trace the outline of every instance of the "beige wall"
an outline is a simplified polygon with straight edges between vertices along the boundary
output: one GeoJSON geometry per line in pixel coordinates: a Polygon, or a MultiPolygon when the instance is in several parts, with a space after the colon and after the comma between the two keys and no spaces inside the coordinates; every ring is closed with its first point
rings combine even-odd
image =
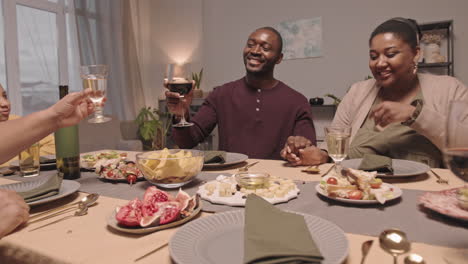
{"type": "Polygon", "coordinates": [[[395,0],[391,1],[357,0],[350,1],[334,0],[238,0],[234,1],[224,0],[203,0],[203,65],[206,72],[205,89],[239,78],[245,74],[241,54],[243,46],[249,33],[256,28],[268,25],[274,25],[282,21],[294,19],[322,17],[323,41],[323,56],[319,58],[303,59],[285,61],[277,67],[276,77],[302,93],[307,97],[322,96],[326,93],[331,92],[342,97],[350,85],[370,74],[368,67],[368,39],[371,32],[378,24],[389,18],[397,16],[410,17],[421,23],[426,22],[453,19],[455,38],[455,75],[468,85],[468,54],[464,51],[468,46],[468,0],[395,0]]]}

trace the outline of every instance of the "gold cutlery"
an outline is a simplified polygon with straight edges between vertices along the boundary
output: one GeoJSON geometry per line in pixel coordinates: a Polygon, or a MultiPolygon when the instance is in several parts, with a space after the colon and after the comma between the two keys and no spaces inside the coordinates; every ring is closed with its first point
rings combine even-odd
{"type": "Polygon", "coordinates": [[[334,164],[331,166],[330,167],[321,177],[323,177],[327,175],[336,165],[334,164]]]}
{"type": "Polygon", "coordinates": [[[41,213],[39,213],[29,218],[30,223],[32,223],[47,219],[67,212],[74,207],[78,206],[79,209],[80,205],[89,207],[95,203],[99,197],[99,194],[95,193],[92,193],[82,198],[80,201],[65,205],[57,208],[51,209],[41,213]]]}
{"type": "Polygon", "coordinates": [[[139,257],[133,261],[135,262],[139,261],[144,258],[150,255],[167,246],[168,244],[168,242],[166,242],[156,248],[140,257],[139,257]]]}
{"type": "Polygon", "coordinates": [[[243,167],[239,168],[239,170],[237,171],[242,172],[246,172],[249,170],[247,169],[257,164],[258,162],[259,164],[259,161],[255,161],[257,162],[254,162],[243,167]]]}
{"type": "Polygon", "coordinates": [[[424,258],[418,254],[412,253],[410,254],[404,258],[404,264],[425,264],[424,258]]]}
{"type": "Polygon", "coordinates": [[[29,230],[29,232],[40,229],[47,226],[54,224],[72,217],[78,216],[82,216],[87,214],[88,208],[87,206],[81,205],[77,211],[72,215],[69,215],[54,221],[38,227],[33,229],[29,230]]]}
{"type": "Polygon", "coordinates": [[[361,260],[361,264],[364,264],[366,256],[367,256],[373,243],[373,240],[368,240],[364,242],[363,242],[361,247],[362,255],[361,260]]]}
{"type": "Polygon", "coordinates": [[[411,247],[410,243],[407,238],[405,232],[397,229],[389,229],[383,231],[379,236],[380,247],[385,251],[393,256],[394,264],[397,264],[397,256],[403,254],[409,251],[411,247]]]}
{"type": "Polygon", "coordinates": [[[302,172],[306,172],[316,174],[320,173],[319,165],[312,165],[314,166],[310,166],[305,169],[301,170],[302,172]]]}
{"type": "Polygon", "coordinates": [[[432,172],[437,179],[437,183],[442,184],[447,184],[449,183],[448,180],[441,178],[440,175],[438,175],[435,171],[431,169],[430,171],[432,172]]]}

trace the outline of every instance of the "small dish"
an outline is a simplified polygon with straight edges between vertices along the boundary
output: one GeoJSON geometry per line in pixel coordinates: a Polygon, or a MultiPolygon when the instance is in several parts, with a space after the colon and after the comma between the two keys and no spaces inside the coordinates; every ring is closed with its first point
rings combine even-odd
{"type": "Polygon", "coordinates": [[[268,173],[254,172],[250,172],[246,171],[248,172],[240,172],[235,175],[236,180],[238,184],[241,188],[250,189],[258,189],[267,187],[269,180],[270,176],[268,173]]]}

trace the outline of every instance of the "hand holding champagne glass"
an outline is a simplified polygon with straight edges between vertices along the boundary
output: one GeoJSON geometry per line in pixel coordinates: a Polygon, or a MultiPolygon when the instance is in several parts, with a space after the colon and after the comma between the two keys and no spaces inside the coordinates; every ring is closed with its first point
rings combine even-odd
{"type": "Polygon", "coordinates": [[[467,134],[468,130],[468,102],[464,101],[452,101],[450,105],[449,112],[447,117],[446,132],[446,139],[444,153],[445,162],[448,168],[456,175],[461,178],[466,182],[468,182],[468,138],[467,134]]]}
{"type": "Polygon", "coordinates": [[[81,77],[83,81],[83,89],[91,88],[92,92],[89,97],[94,104],[95,108],[95,112],[94,117],[89,119],[88,122],[93,123],[102,123],[107,122],[111,120],[111,118],[103,115],[102,103],[106,95],[107,84],[108,68],[106,65],[87,65],[85,66],[81,66],[81,77]]]}
{"type": "Polygon", "coordinates": [[[325,127],[325,132],[328,151],[329,156],[333,159],[336,167],[335,168],[338,175],[341,175],[341,162],[346,158],[349,146],[349,142],[351,134],[351,130],[350,127],[334,125],[325,127]]]}

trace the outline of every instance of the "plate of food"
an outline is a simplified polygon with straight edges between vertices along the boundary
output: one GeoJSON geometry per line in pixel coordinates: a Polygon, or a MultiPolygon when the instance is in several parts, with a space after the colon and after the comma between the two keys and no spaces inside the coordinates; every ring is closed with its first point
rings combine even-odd
{"type": "Polygon", "coordinates": [[[341,176],[327,176],[323,177],[320,183],[316,185],[316,191],[321,195],[330,199],[346,203],[357,204],[383,204],[401,197],[402,193],[401,189],[391,184],[383,183],[381,179],[376,178],[377,172],[368,172],[351,169],[346,169],[346,173],[341,176]]]}
{"type": "MultiPolygon", "coordinates": [[[[418,162],[414,161],[397,159],[392,159],[392,165],[394,172],[390,174],[391,173],[377,173],[377,176],[382,178],[387,177],[403,177],[416,176],[427,172],[431,169],[428,165],[418,162]]],[[[349,168],[357,170],[362,162],[362,159],[350,159],[348,160],[344,160],[341,164],[344,169],[348,169],[349,168]]]]}
{"type": "MultiPolygon", "coordinates": [[[[244,249],[243,251],[244,237],[244,229],[245,217],[244,210],[234,210],[203,217],[189,223],[180,228],[172,237],[169,243],[170,254],[175,263],[181,264],[202,263],[215,263],[232,264],[243,263],[244,249]]],[[[312,237],[324,258],[321,264],[333,264],[342,263],[348,255],[349,247],[349,243],[343,230],[331,222],[316,216],[299,213],[295,213],[304,217],[305,223],[312,237]]]]}
{"type": "MultiPolygon", "coordinates": [[[[300,191],[294,182],[294,181],[277,177],[264,177],[267,179],[262,179],[263,183],[256,187],[243,186],[239,183],[239,179],[238,175],[227,176],[223,175],[218,175],[216,180],[210,181],[200,186],[197,192],[201,197],[203,199],[216,204],[222,204],[232,206],[245,206],[246,198],[248,194],[253,193],[263,198],[270,203],[275,204],[285,202],[297,197],[300,191]]],[[[245,172],[246,175],[258,175],[261,173],[255,173],[245,172]]],[[[255,179],[248,180],[252,182],[258,182],[259,178],[254,176],[255,179]]]]}
{"type": "Polygon", "coordinates": [[[136,234],[146,234],[181,225],[189,221],[195,217],[200,213],[202,205],[198,195],[191,197],[182,190],[174,197],[168,193],[158,189],[154,186],[150,186],[146,191],[142,200],[137,197],[122,207],[117,207],[110,215],[107,220],[107,224],[112,228],[122,232],[136,234]]]}
{"type": "Polygon", "coordinates": [[[133,184],[139,180],[143,180],[144,178],[143,174],[139,168],[137,168],[136,163],[132,161],[128,161],[116,159],[111,159],[109,160],[102,160],[102,162],[96,163],[95,171],[98,175],[99,178],[108,181],[128,182],[129,184],[133,184]]]}
{"type": "Polygon", "coordinates": [[[423,206],[441,214],[454,218],[461,220],[468,221],[468,188],[464,187],[459,188],[454,188],[446,190],[433,192],[427,192],[422,195],[419,199],[419,201],[423,206]]]}
{"type": "Polygon", "coordinates": [[[218,163],[204,163],[204,168],[216,168],[221,167],[234,165],[245,161],[248,159],[248,156],[240,153],[226,152],[225,160],[226,161],[222,163],[216,162],[218,163]]]}
{"type": "Polygon", "coordinates": [[[80,164],[82,168],[90,170],[94,170],[97,166],[101,166],[101,165],[109,160],[116,160],[118,161],[127,159],[127,154],[126,152],[114,151],[97,151],[99,152],[94,152],[84,153],[80,155],[80,164]]]}

